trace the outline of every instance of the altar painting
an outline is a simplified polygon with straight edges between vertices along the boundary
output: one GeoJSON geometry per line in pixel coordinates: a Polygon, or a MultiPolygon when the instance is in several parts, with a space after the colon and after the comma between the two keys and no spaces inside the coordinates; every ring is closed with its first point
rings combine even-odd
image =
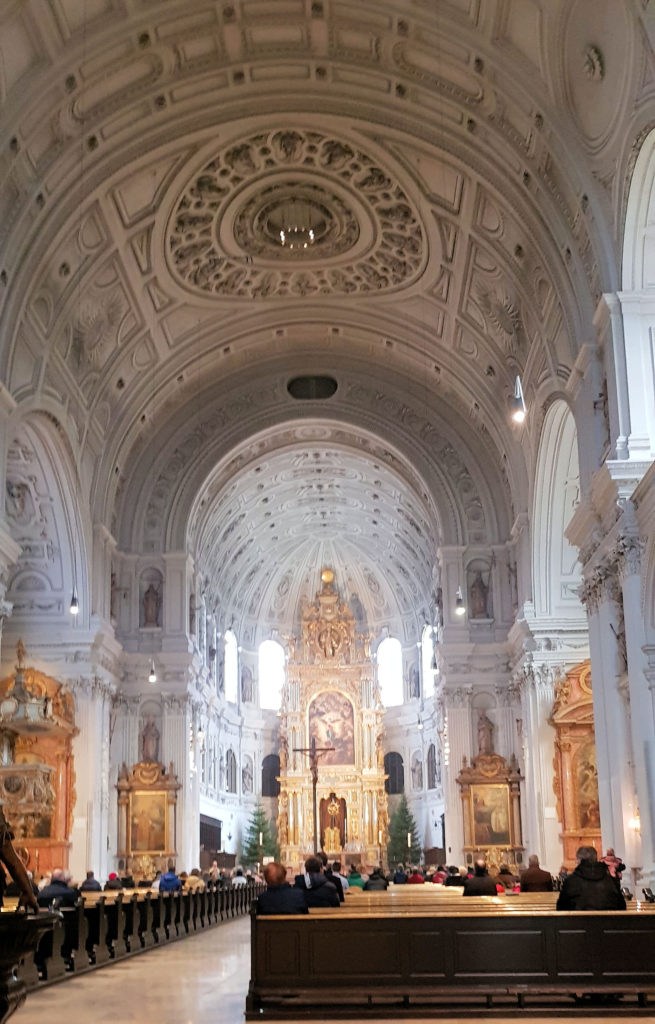
{"type": "Polygon", "coordinates": [[[510,828],[510,812],[509,789],[505,784],[480,784],[471,786],[471,806],[473,817],[473,836],[475,845],[479,847],[498,846],[507,846],[511,845],[510,828]]]}
{"type": "Polygon", "coordinates": [[[155,853],[167,850],[169,846],[166,836],[166,805],[167,795],[165,791],[155,792],[137,792],[131,794],[130,820],[131,824],[131,851],[141,853],[146,852],[155,853]]]}
{"type": "Polygon", "coordinates": [[[340,692],[328,691],[319,694],[312,702],[309,709],[309,736],[316,739],[317,747],[334,747],[334,750],[328,752],[320,758],[323,765],[336,765],[355,764],[354,731],[354,712],[352,703],[340,692]]]}

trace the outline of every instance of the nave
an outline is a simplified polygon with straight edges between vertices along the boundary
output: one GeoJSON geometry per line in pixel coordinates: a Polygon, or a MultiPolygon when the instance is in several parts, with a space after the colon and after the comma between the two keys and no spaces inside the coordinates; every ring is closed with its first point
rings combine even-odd
{"type": "MultiPolygon", "coordinates": [[[[13,1019],[18,1024],[77,1024],[80,1020],[92,1024],[236,1024],[244,1020],[244,1008],[250,973],[250,920],[242,918],[206,933],[150,953],[146,956],[123,960],[105,969],[32,993],[13,1019]]],[[[624,1024],[643,1019],[623,1016],[619,1018],[602,1017],[607,1024],[620,1020],[624,1024]]],[[[572,1024],[578,1018],[558,1018],[561,1024],[572,1024]]],[[[457,1024],[459,1018],[441,1019],[443,1024],[457,1024]]],[[[530,1018],[536,1024],[544,1024],[551,1018],[530,1018]]],[[[509,1019],[494,1017],[496,1024],[509,1024],[509,1019]]],[[[421,1024],[420,1020],[412,1017],[412,1024],[421,1024]]],[[[286,1024],[300,1024],[289,1020],[286,1024]]],[[[376,1020],[368,1024],[382,1024],[376,1020]]]]}

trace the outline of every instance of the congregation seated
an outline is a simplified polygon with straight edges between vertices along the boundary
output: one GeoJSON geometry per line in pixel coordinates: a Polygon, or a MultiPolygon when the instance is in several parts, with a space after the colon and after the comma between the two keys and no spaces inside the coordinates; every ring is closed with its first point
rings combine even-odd
{"type": "Polygon", "coordinates": [[[438,884],[443,885],[447,876],[447,872],[443,865],[436,866],[432,865],[427,869],[425,880],[434,884],[438,884]]]}
{"type": "Polygon", "coordinates": [[[122,891],[123,887],[121,880],[115,872],[109,874],[107,882],[105,883],[104,890],[107,891],[122,891]]]}
{"type": "Polygon", "coordinates": [[[349,882],[346,876],[342,872],[341,867],[341,863],[338,861],[334,861],[332,865],[332,872],[334,876],[338,876],[341,882],[343,892],[344,896],[349,887],[349,882]]]}
{"type": "Polygon", "coordinates": [[[464,896],[477,896],[488,895],[495,896],[497,893],[496,882],[489,874],[485,861],[479,858],[475,863],[473,877],[466,879],[464,886],[464,896]]]}
{"type": "Polygon", "coordinates": [[[399,863],[392,877],[393,885],[401,885],[407,883],[407,875],[405,871],[403,863],[399,863]]]}
{"type": "Polygon", "coordinates": [[[305,862],[305,874],[295,876],[295,887],[304,893],[306,901],[308,907],[325,907],[329,906],[338,907],[340,903],[336,886],[323,875],[321,860],[315,856],[309,856],[305,862]]]}
{"type": "Polygon", "coordinates": [[[159,892],[165,892],[180,891],[182,888],[182,884],[179,878],[175,872],[175,866],[173,861],[169,859],[166,873],[162,874],[159,883],[159,892]]]}
{"type": "Polygon", "coordinates": [[[409,874],[407,878],[407,884],[424,884],[425,880],[423,875],[417,866],[412,866],[409,874]]]}
{"type": "Polygon", "coordinates": [[[334,873],[328,862],[328,857],[324,851],[319,851],[318,856],[322,863],[323,875],[335,886],[340,902],[344,903],[344,890],[342,884],[340,875],[334,873]]]}
{"type": "Polygon", "coordinates": [[[187,877],[187,875],[182,879],[183,872],[180,875],[180,880],[183,880],[183,887],[185,892],[203,892],[205,889],[205,882],[200,875],[200,871],[198,868],[194,868],[187,877]]]}
{"type": "Polygon", "coordinates": [[[371,873],[364,885],[364,891],[386,891],[389,884],[380,867],[376,867],[371,873]]]}
{"type": "Polygon", "coordinates": [[[497,885],[502,886],[503,890],[512,890],[518,882],[518,880],[514,874],[510,871],[509,867],[505,862],[500,865],[499,871],[495,878],[497,885]]]}
{"type": "Polygon", "coordinates": [[[349,887],[351,891],[355,889],[363,890],[365,882],[361,874],[360,865],[352,864],[348,876],[349,887]]]}
{"type": "Polygon", "coordinates": [[[592,847],[583,846],[576,851],[577,865],[574,871],[563,880],[556,906],[557,910],[571,911],[578,910],[626,910],[625,898],[621,892],[619,880],[611,875],[607,865],[598,859],[596,850],[592,847]]]}
{"type": "Polygon", "coordinates": [[[287,880],[284,866],[276,862],[269,862],[264,869],[264,878],[268,887],[258,900],[256,913],[265,915],[278,914],[308,914],[308,908],[306,894],[298,887],[292,887],[287,880]]]}
{"type": "Polygon", "coordinates": [[[233,886],[238,887],[242,886],[247,884],[247,880],[241,867],[237,867],[231,881],[233,886]]]}
{"type": "Polygon", "coordinates": [[[160,870],[157,870],[154,878],[151,883],[144,882],[140,882],[139,885],[141,887],[148,887],[155,891],[159,891],[161,883],[162,873],[160,870]]]}
{"type": "Polygon", "coordinates": [[[553,892],[553,880],[551,874],[540,867],[538,856],[533,854],[529,856],[528,867],[520,876],[520,886],[521,892],[553,892]]]}
{"type": "MultiPolygon", "coordinates": [[[[20,897],[22,890],[18,883],[12,878],[8,883],[4,891],[4,897],[20,897]]],[[[32,871],[26,868],[26,874],[35,898],[38,894],[39,890],[34,880],[32,871]]]]}
{"type": "Polygon", "coordinates": [[[467,876],[460,874],[459,868],[453,865],[450,865],[447,870],[448,872],[443,884],[448,887],[453,886],[463,887],[467,876]]]}
{"type": "Polygon", "coordinates": [[[55,908],[66,907],[71,907],[75,905],[79,896],[79,891],[69,885],[70,874],[60,869],[53,869],[50,882],[40,889],[37,898],[38,906],[47,907],[54,903],[55,908]]]}

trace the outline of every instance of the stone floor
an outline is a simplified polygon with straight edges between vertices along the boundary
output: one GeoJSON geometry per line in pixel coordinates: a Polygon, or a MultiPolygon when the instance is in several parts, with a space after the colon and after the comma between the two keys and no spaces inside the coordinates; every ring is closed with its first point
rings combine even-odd
{"type": "MultiPolygon", "coordinates": [[[[244,1008],[250,970],[249,918],[242,918],[191,938],[44,989],[30,995],[25,1005],[10,1019],[17,1024],[162,1024],[237,1024],[244,1020],[244,1008]]],[[[571,1024],[570,1018],[558,1018],[558,1024],[571,1024]]],[[[602,1017],[605,1024],[612,1024],[617,1018],[602,1017]]],[[[645,1018],[621,1017],[623,1023],[645,1018]]],[[[494,1017],[495,1024],[510,1024],[501,1018],[494,1017]]],[[[440,1024],[456,1024],[454,1018],[451,1022],[442,1020],[440,1024]]],[[[532,1018],[532,1024],[540,1024],[539,1020],[532,1018]]],[[[415,1018],[410,1024],[421,1024],[415,1018]]]]}

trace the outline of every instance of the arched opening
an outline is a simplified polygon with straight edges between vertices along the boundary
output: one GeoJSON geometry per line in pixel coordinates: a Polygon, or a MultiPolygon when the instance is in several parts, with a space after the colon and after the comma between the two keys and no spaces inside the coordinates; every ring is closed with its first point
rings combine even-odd
{"type": "Polygon", "coordinates": [[[380,644],[377,651],[377,668],[378,682],[382,704],[386,707],[400,706],[403,702],[403,679],[402,650],[400,641],[395,638],[387,637],[380,644]]]}
{"type": "Polygon", "coordinates": [[[281,644],[273,640],[266,640],[259,645],[258,656],[259,701],[261,708],[277,711],[280,706],[282,690],[285,679],[285,653],[281,644]]]}
{"type": "Polygon", "coordinates": [[[386,754],[384,758],[384,770],[388,777],[385,783],[385,790],[388,795],[395,795],[404,793],[404,766],[402,757],[397,751],[391,751],[386,754]]]}
{"type": "Polygon", "coordinates": [[[278,754],[271,754],[264,757],[262,764],[262,774],[261,789],[262,797],[278,797],[280,792],[280,787],[278,779],[280,772],[280,759],[278,754]]]}

